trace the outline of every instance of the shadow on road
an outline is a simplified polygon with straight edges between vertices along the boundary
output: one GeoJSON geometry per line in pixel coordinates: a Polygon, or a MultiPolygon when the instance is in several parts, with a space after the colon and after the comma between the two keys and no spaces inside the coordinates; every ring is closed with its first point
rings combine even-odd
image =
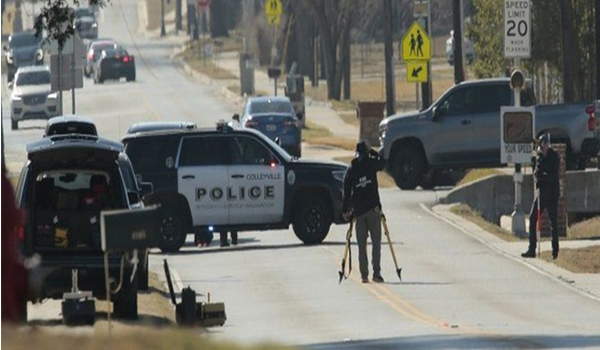
{"type": "Polygon", "coordinates": [[[313,350],[340,349],[428,349],[432,350],[463,349],[505,349],[524,348],[565,349],[596,348],[600,346],[600,336],[596,335],[521,335],[517,336],[473,335],[437,335],[433,336],[416,336],[381,339],[342,342],[318,344],[305,347],[313,350]]]}

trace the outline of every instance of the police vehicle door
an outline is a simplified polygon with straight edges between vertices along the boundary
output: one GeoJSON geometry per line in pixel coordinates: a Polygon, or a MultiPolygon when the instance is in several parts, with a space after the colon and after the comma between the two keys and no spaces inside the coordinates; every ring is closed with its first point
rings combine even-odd
{"type": "Polygon", "coordinates": [[[231,164],[229,168],[229,186],[232,193],[226,193],[232,204],[230,208],[230,224],[256,224],[280,222],[283,217],[285,192],[284,168],[279,159],[261,142],[254,137],[237,135],[233,144],[231,164]]]}
{"type": "Polygon", "coordinates": [[[192,136],[183,138],[178,163],[178,185],[179,193],[185,196],[189,204],[194,226],[202,226],[225,225],[229,224],[229,209],[226,194],[228,185],[227,166],[229,162],[229,137],[217,135],[207,135],[205,136],[192,136]]]}

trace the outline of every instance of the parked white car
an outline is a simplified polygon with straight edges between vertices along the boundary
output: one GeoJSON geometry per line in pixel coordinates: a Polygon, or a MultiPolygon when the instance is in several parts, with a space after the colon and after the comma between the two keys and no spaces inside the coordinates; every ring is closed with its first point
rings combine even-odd
{"type": "Polygon", "coordinates": [[[11,113],[11,129],[14,130],[18,129],[18,122],[23,120],[38,119],[46,120],[57,115],[58,111],[57,102],[58,99],[57,92],[51,92],[51,77],[49,68],[42,66],[30,66],[19,68],[16,74],[13,82],[9,83],[9,86],[12,90],[10,97],[11,113]]]}

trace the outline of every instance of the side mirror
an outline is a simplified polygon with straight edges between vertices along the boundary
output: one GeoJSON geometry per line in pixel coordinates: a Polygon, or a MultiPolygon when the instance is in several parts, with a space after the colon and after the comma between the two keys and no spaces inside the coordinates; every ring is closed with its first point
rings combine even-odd
{"type": "Polygon", "coordinates": [[[129,202],[130,204],[134,204],[139,202],[140,200],[140,198],[137,192],[133,192],[131,191],[127,193],[129,202]]]}
{"type": "Polygon", "coordinates": [[[278,137],[276,137],[274,141],[274,142],[280,146],[281,146],[281,139],[278,137]]]}
{"type": "Polygon", "coordinates": [[[233,120],[235,120],[239,122],[240,120],[240,115],[236,113],[236,115],[235,113],[232,117],[233,120]]]}
{"type": "Polygon", "coordinates": [[[8,51],[8,48],[5,44],[2,48],[3,51],[6,52],[8,51]]]}
{"type": "Polygon", "coordinates": [[[153,184],[149,182],[141,182],[140,185],[140,193],[141,197],[144,197],[149,195],[153,193],[153,184]]]}
{"type": "Polygon", "coordinates": [[[11,81],[10,83],[9,81],[7,85],[8,89],[12,89],[13,87],[13,82],[11,81]]]}

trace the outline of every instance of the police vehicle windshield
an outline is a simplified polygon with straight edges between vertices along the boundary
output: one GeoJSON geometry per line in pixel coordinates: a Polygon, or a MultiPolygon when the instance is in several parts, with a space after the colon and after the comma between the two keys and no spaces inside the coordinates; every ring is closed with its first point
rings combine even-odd
{"type": "Polygon", "coordinates": [[[250,114],[267,113],[293,113],[292,107],[290,103],[281,101],[275,101],[271,102],[253,102],[250,107],[250,114]]]}
{"type": "Polygon", "coordinates": [[[37,72],[20,73],[17,79],[16,85],[19,86],[31,85],[35,85],[50,84],[51,79],[50,72],[46,71],[39,71],[37,72]]]}

